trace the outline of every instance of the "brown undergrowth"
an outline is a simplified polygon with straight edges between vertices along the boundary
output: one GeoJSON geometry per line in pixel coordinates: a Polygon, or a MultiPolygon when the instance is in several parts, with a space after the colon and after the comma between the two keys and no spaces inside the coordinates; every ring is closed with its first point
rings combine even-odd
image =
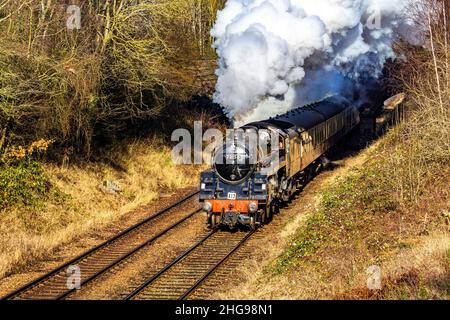
{"type": "Polygon", "coordinates": [[[129,141],[126,148],[109,151],[108,159],[115,159],[113,164],[100,162],[81,164],[40,164],[40,169],[51,190],[57,190],[57,197],[52,191],[38,198],[36,203],[24,205],[12,205],[0,210],[0,231],[2,235],[0,239],[0,278],[12,273],[34,261],[47,258],[60,246],[74,241],[91,232],[99,230],[120,219],[124,214],[158,199],[169,195],[179,188],[193,187],[197,183],[200,166],[194,168],[174,165],[171,158],[171,148],[155,139],[129,141]],[[117,192],[109,192],[102,186],[107,180],[117,185],[117,192]]]}
{"type": "MultiPolygon", "coordinates": [[[[402,124],[392,129],[368,150],[363,151],[366,160],[361,164],[339,175],[331,185],[322,190],[314,211],[290,238],[281,254],[266,263],[263,271],[255,272],[242,292],[242,298],[277,299],[450,299],[450,276],[449,272],[450,230],[450,115],[448,102],[450,98],[450,78],[448,36],[449,18],[445,9],[448,5],[447,1],[429,0],[411,9],[411,15],[426,42],[425,47],[412,47],[399,44],[399,48],[407,59],[398,70],[397,79],[398,89],[407,92],[407,117],[402,124]],[[382,288],[378,291],[369,291],[367,281],[370,276],[369,271],[373,265],[381,269],[382,288]]],[[[241,293],[234,293],[233,298],[241,298],[241,293]]]]}

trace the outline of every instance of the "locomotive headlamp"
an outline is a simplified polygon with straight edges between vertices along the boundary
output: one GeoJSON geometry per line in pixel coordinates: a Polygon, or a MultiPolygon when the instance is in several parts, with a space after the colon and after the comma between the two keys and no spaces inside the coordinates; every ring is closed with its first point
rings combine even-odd
{"type": "Polygon", "coordinates": [[[208,213],[212,211],[212,204],[209,202],[204,202],[203,206],[203,210],[206,212],[208,212],[208,213]]]}
{"type": "Polygon", "coordinates": [[[258,205],[256,203],[252,202],[250,204],[249,202],[248,208],[250,213],[254,213],[257,212],[258,208],[258,205]]]}

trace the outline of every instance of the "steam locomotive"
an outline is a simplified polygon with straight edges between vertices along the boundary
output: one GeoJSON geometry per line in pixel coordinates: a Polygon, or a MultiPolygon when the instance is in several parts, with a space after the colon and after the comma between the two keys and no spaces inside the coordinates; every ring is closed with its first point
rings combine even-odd
{"type": "Polygon", "coordinates": [[[257,161],[250,161],[255,158],[250,154],[249,146],[241,139],[233,139],[218,150],[213,157],[212,169],[201,173],[200,200],[207,215],[207,223],[209,227],[226,226],[233,229],[240,225],[248,226],[253,229],[269,222],[281,203],[288,201],[295,190],[302,187],[319,166],[326,152],[360,123],[360,115],[358,110],[342,97],[333,96],[318,102],[292,110],[285,114],[265,120],[248,124],[240,128],[244,133],[254,132],[260,137],[262,131],[268,146],[261,148],[258,143],[257,161]]]}

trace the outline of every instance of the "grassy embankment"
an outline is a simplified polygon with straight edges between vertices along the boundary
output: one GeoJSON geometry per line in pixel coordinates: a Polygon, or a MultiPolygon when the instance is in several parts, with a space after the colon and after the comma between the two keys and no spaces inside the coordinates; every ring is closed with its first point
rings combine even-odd
{"type": "Polygon", "coordinates": [[[0,170],[0,185],[5,192],[0,197],[0,231],[2,235],[0,243],[0,277],[5,275],[40,258],[46,258],[59,246],[78,239],[89,232],[99,231],[109,224],[119,220],[124,214],[172,193],[177,188],[196,185],[198,178],[198,169],[173,165],[169,148],[149,139],[148,141],[131,141],[125,151],[115,152],[111,151],[111,155],[122,167],[115,169],[108,164],[90,163],[83,165],[73,165],[41,164],[31,159],[23,159],[20,164],[0,170]],[[109,179],[118,185],[122,191],[116,194],[108,194],[100,185],[109,179]]]}
{"type": "Polygon", "coordinates": [[[448,35],[447,25],[443,19],[448,19],[442,11],[434,12],[434,21],[420,15],[422,11],[413,16],[421,25],[429,45],[425,48],[399,48],[409,58],[399,71],[398,81],[401,90],[406,90],[408,98],[408,116],[404,123],[395,128],[361,155],[366,159],[362,164],[343,174],[328,188],[321,193],[319,203],[314,213],[289,241],[283,253],[268,265],[256,287],[246,292],[247,296],[262,298],[280,298],[389,299],[450,299],[450,157],[450,77],[448,35]],[[381,267],[382,290],[369,290],[367,284],[369,266],[381,267]]]}

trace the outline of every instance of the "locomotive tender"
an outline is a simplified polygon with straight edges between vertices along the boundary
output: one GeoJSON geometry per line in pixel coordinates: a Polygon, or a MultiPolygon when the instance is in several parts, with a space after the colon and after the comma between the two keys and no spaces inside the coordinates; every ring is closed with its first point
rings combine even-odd
{"type": "Polygon", "coordinates": [[[281,202],[287,202],[295,190],[304,186],[312,173],[318,168],[325,153],[359,124],[360,116],[358,110],[342,97],[334,96],[312,104],[292,110],[287,113],[267,120],[251,123],[239,128],[246,132],[263,132],[271,137],[268,147],[257,151],[259,156],[256,163],[249,161],[252,157],[246,144],[242,144],[236,140],[232,143],[225,144],[213,157],[213,169],[201,173],[200,201],[203,205],[203,209],[207,214],[209,227],[226,226],[232,229],[240,225],[246,225],[254,229],[259,225],[268,223],[281,202]],[[275,156],[277,161],[272,161],[275,156]]]}

